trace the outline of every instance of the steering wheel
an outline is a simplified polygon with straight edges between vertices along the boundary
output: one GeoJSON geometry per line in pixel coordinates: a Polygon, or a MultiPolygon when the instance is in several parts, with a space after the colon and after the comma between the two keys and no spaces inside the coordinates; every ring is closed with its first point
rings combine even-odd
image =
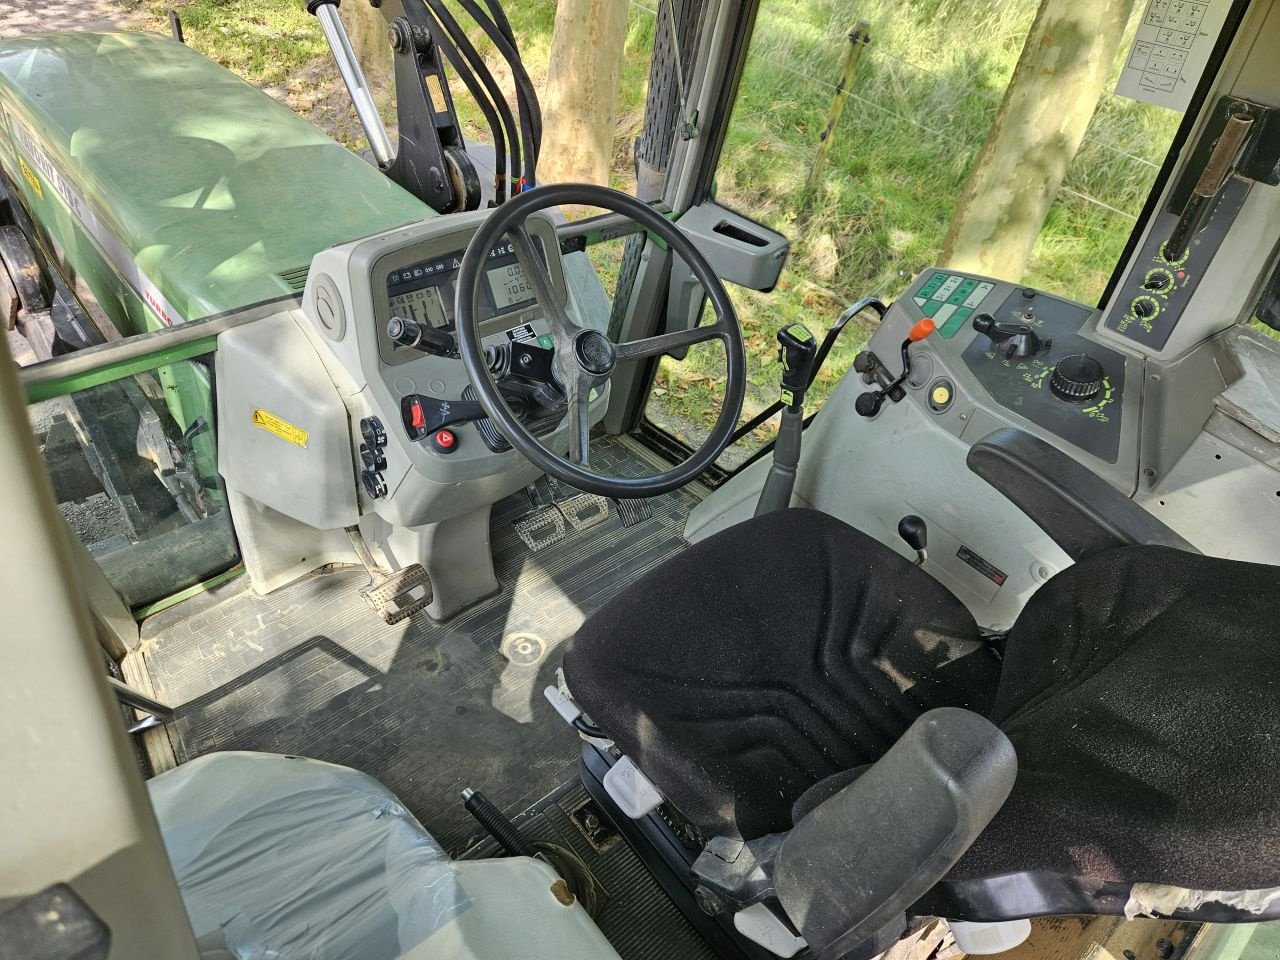
{"type": "Polygon", "coordinates": [[[584,491],[617,498],[639,498],[669,492],[696,478],[727,446],[740,415],[745,393],[745,357],[741,332],[732,303],[721,281],[687,235],[654,208],[624,193],[591,184],[564,184],[533,188],[497,207],[477,230],[465,252],[457,275],[455,309],[458,350],[482,408],[514,447],[547,474],[584,491]],[[590,205],[624,215],[668,245],[689,266],[707,294],[715,315],[715,322],[680,331],[614,344],[605,334],[576,324],[555,292],[548,268],[525,227],[526,219],[534,212],[565,204],[590,205]],[[602,390],[619,362],[649,358],[715,338],[724,346],[726,364],[725,399],[711,433],[689,458],[665,472],[641,477],[608,476],[589,469],[589,400],[592,389],[602,390]],[[569,433],[569,459],[565,459],[538,439],[514,413],[495,382],[487,364],[479,331],[481,282],[488,256],[507,236],[547,321],[554,344],[553,370],[565,395],[569,433]]]}

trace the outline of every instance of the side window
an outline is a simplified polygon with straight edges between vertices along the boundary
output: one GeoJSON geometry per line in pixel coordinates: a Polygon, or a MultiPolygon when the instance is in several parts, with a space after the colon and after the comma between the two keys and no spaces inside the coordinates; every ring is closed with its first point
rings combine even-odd
{"type": "MultiPolygon", "coordinates": [[[[762,0],[716,179],[716,199],[792,238],[792,254],[778,287],[768,296],[730,287],[743,327],[748,354],[749,383],[744,421],[778,399],[775,331],[790,322],[802,321],[820,338],[844,308],[865,295],[891,301],[925,268],[939,263],[959,197],[982,152],[1036,15],[1038,3],[934,0],[907,4],[871,0],[856,5],[762,0]]],[[[1148,4],[1140,3],[1134,9],[1079,150],[1070,160],[1025,272],[1005,277],[1089,303],[1097,302],[1127,241],[1182,117],[1176,110],[1126,99],[1112,93],[1148,4]]],[[[663,361],[646,413],[655,423],[695,444],[705,436],[716,407],[722,358],[708,345],[681,364],[663,361]]],[[[847,326],[809,394],[810,412],[824,403],[876,326],[875,314],[868,310],[847,326]]],[[[773,437],[773,425],[767,423],[725,452],[721,465],[733,467],[773,437]]]]}
{"type": "Polygon", "coordinates": [[[166,364],[134,375],[78,389],[30,405],[29,415],[63,516],[73,534],[81,540],[125,601],[134,608],[159,600],[235,565],[239,555],[217,470],[212,354],[166,364]]]}

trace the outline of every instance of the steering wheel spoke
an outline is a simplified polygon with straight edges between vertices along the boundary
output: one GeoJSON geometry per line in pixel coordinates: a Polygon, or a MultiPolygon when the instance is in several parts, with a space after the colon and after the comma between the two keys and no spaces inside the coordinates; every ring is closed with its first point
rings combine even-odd
{"type": "Polygon", "coordinates": [[[523,221],[512,228],[508,234],[522,269],[533,285],[537,302],[543,309],[554,336],[569,344],[580,329],[572,320],[555,291],[551,277],[544,262],[526,228],[523,221]]]}
{"type": "Polygon", "coordinates": [[[646,358],[656,356],[713,339],[722,339],[725,335],[721,323],[717,323],[650,337],[616,345],[615,352],[618,361],[646,358]]]}
{"type": "Polygon", "coordinates": [[[571,462],[586,467],[589,463],[589,438],[590,432],[589,401],[592,384],[591,378],[580,374],[571,378],[566,392],[567,418],[569,433],[569,457],[571,462]]]}

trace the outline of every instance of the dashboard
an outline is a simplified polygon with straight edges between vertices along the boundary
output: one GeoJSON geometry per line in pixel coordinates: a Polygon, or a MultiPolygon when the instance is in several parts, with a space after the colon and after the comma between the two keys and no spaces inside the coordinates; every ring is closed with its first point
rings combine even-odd
{"type": "MultiPolygon", "coordinates": [[[[462,254],[487,214],[486,210],[420,222],[323,251],[314,258],[303,303],[304,327],[346,405],[361,503],[397,525],[417,526],[504,496],[531,482],[538,474],[485,415],[457,351],[454,306],[462,254]]],[[[563,393],[553,373],[554,347],[547,322],[510,242],[492,248],[478,286],[479,331],[492,379],[526,428],[554,450],[568,451],[563,393]]],[[[561,254],[555,223],[545,214],[532,214],[525,224],[536,251],[544,261],[555,293],[578,323],[599,328],[608,322],[610,303],[585,253],[561,254]]],[[[592,424],[605,415],[607,387],[591,399],[592,424]]]]}

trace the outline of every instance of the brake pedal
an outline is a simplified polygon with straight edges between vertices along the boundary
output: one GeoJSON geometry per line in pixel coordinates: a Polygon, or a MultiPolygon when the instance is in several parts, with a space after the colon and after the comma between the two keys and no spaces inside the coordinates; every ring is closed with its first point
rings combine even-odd
{"type": "Polygon", "coordinates": [[[536,552],[563,541],[566,535],[565,519],[560,510],[553,506],[535,511],[513,522],[513,527],[521,539],[532,552],[536,552]]]}
{"type": "Polygon", "coordinates": [[[375,576],[370,585],[360,590],[360,594],[370,606],[389,625],[398,623],[427,607],[433,599],[433,592],[429,576],[421,564],[414,563],[381,578],[375,576]]]}
{"type": "Polygon", "coordinates": [[[556,505],[576,532],[582,532],[603,523],[610,515],[608,500],[604,497],[592,494],[583,493],[558,501],[556,505]]]}
{"type": "Polygon", "coordinates": [[[616,504],[618,514],[624,527],[630,527],[652,518],[652,508],[648,499],[615,499],[612,501],[616,504]]]}

